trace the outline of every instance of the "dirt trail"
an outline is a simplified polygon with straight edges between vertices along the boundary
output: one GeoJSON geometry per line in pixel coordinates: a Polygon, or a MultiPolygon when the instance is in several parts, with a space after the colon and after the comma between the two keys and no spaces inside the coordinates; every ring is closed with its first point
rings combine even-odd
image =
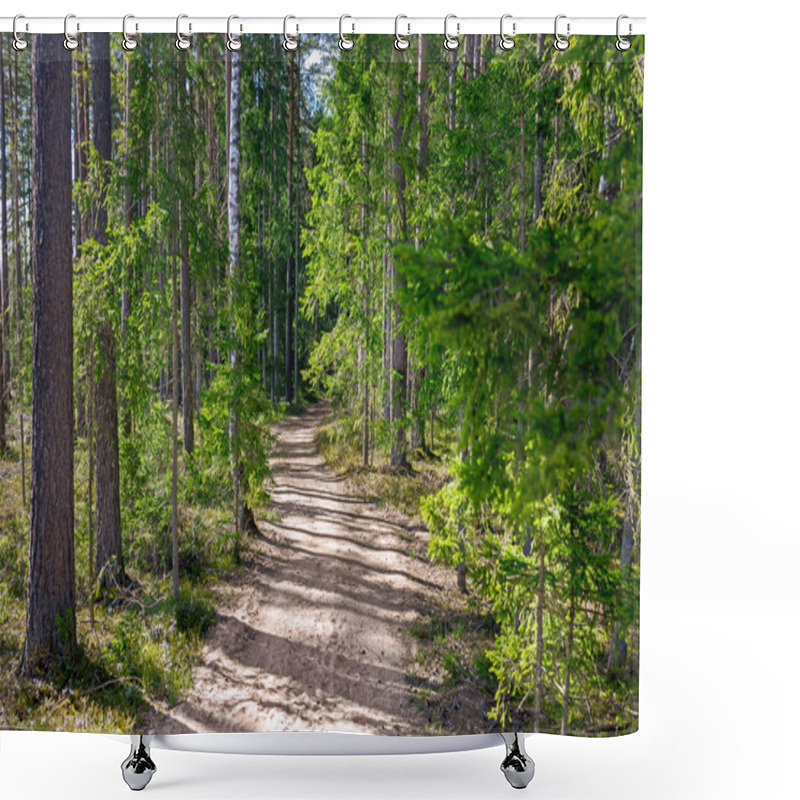
{"type": "Polygon", "coordinates": [[[436,609],[442,573],[424,559],[428,534],[403,517],[349,495],[342,479],[327,467],[315,444],[315,429],[330,411],[326,404],[319,404],[277,425],[278,447],[273,463],[275,484],[271,508],[280,521],[259,521],[260,532],[248,549],[243,570],[218,592],[220,618],[208,636],[201,664],[194,670],[194,689],[157,724],[160,733],[241,731],[318,730],[397,734],[422,733],[428,716],[413,704],[404,668],[417,650],[408,629],[413,619],[436,609]]]}

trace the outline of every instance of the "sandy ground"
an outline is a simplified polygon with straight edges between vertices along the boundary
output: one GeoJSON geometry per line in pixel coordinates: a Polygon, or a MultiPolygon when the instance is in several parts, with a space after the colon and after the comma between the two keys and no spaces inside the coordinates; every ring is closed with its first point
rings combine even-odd
{"type": "Polygon", "coordinates": [[[157,725],[158,733],[307,730],[408,734],[424,734],[428,717],[412,703],[405,667],[412,661],[417,648],[408,628],[416,617],[433,612],[438,605],[442,573],[425,560],[427,534],[405,518],[349,495],[343,481],[326,465],[315,444],[315,429],[330,411],[327,405],[319,404],[277,425],[278,445],[273,464],[275,487],[270,509],[280,521],[259,521],[260,532],[250,543],[243,570],[218,591],[219,620],[208,636],[201,664],[194,670],[194,686],[184,701],[166,712],[157,725]]]}

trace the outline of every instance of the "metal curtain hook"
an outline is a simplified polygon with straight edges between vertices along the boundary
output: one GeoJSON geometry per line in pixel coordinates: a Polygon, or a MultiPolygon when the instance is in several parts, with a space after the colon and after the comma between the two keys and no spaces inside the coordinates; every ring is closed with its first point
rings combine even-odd
{"type": "Polygon", "coordinates": [[[454,51],[459,47],[459,40],[457,37],[460,30],[460,22],[457,21],[456,26],[456,36],[450,35],[448,31],[448,24],[450,19],[455,19],[457,18],[455,14],[449,14],[445,17],[444,24],[444,37],[443,45],[447,50],[454,51]]]}
{"type": "MultiPolygon", "coordinates": [[[[623,37],[620,32],[621,22],[624,19],[629,19],[627,15],[621,15],[617,18],[616,29],[617,38],[616,47],[620,52],[624,52],[631,48],[631,43],[629,39],[623,37]]],[[[631,35],[632,31],[632,25],[629,21],[628,26],[628,35],[631,35]]]]}
{"type": "MultiPolygon", "coordinates": [[[[395,38],[394,47],[399,51],[403,51],[409,48],[410,42],[407,38],[399,33],[399,23],[401,19],[407,19],[407,16],[401,14],[396,17],[395,22],[395,38]]],[[[407,22],[408,33],[410,33],[410,24],[407,22]]]]}
{"type": "MultiPolygon", "coordinates": [[[[127,23],[129,19],[135,19],[134,15],[128,14],[123,17],[122,30],[122,46],[125,51],[133,51],[138,45],[138,39],[134,36],[130,35],[127,30],[127,23]]],[[[138,23],[135,23],[135,29],[138,34],[138,23]]]]}
{"type": "MultiPolygon", "coordinates": [[[[18,32],[18,20],[25,19],[25,15],[18,14],[13,19],[13,25],[12,29],[13,33],[13,46],[16,51],[22,51],[26,49],[29,43],[28,40],[21,37],[18,32]]],[[[28,24],[25,22],[25,30],[28,31],[28,24]]]]}
{"type": "Polygon", "coordinates": [[[232,32],[231,25],[232,21],[240,18],[235,15],[228,16],[227,27],[227,38],[226,45],[228,50],[232,52],[240,50],[242,45],[241,38],[241,33],[242,25],[239,26],[240,30],[239,36],[235,37],[232,32]]]}
{"type": "MultiPolygon", "coordinates": [[[[64,40],[63,44],[65,49],[71,52],[77,49],[79,45],[79,40],[69,32],[69,20],[76,18],[76,14],[67,14],[64,19],[64,40]]],[[[79,29],[79,24],[76,24],[76,33],[79,29]]]]}
{"type": "MultiPolygon", "coordinates": [[[[191,39],[184,36],[182,33],[180,28],[182,19],[188,18],[188,14],[179,14],[176,19],[176,40],[175,45],[178,50],[185,51],[191,47],[191,39]]],[[[191,33],[191,22],[189,25],[189,30],[191,33]]]]}
{"type": "MultiPolygon", "coordinates": [[[[340,17],[339,24],[339,40],[338,44],[341,50],[345,51],[350,50],[354,47],[354,41],[350,38],[345,36],[343,30],[343,24],[346,19],[352,19],[351,15],[345,14],[340,17]]],[[[354,24],[350,24],[354,33],[354,24]]]]}
{"type": "MultiPolygon", "coordinates": [[[[554,26],[554,34],[555,36],[554,47],[557,51],[562,52],[568,49],[570,44],[569,39],[560,36],[558,29],[558,24],[560,19],[567,19],[566,15],[562,14],[556,16],[554,26]]],[[[568,20],[567,25],[567,37],[570,35],[570,23],[568,20]]]]}
{"type": "MultiPolygon", "coordinates": [[[[288,24],[289,20],[297,20],[293,15],[288,15],[284,18],[283,31],[284,39],[283,46],[286,51],[292,51],[296,50],[298,46],[298,42],[297,38],[289,35],[288,30],[288,24]]],[[[296,25],[296,31],[299,32],[299,26],[296,25]]]]}
{"type": "MultiPolygon", "coordinates": [[[[504,23],[506,19],[512,18],[512,14],[504,14],[500,20],[500,47],[504,50],[511,50],[515,45],[515,40],[504,33],[504,23]]],[[[512,33],[516,34],[516,23],[512,21],[512,33]]]]}

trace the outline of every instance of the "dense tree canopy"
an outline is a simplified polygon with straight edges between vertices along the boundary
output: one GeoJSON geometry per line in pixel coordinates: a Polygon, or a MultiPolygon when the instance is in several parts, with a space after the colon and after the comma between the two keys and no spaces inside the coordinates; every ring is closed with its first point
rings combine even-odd
{"type": "MultiPolygon", "coordinates": [[[[432,559],[449,566],[475,612],[492,621],[485,657],[495,699],[488,716],[502,727],[532,721],[537,730],[618,731],[636,729],[641,385],[642,41],[621,54],[607,37],[574,37],[566,53],[555,52],[550,37],[518,37],[513,51],[500,50],[496,36],[467,36],[453,52],[424,35],[399,52],[392,37],[361,36],[350,51],[340,52],[333,37],[304,36],[297,52],[284,52],[280,37],[246,36],[240,52],[226,52],[222,36],[197,36],[188,52],[177,52],[171,36],[146,36],[132,53],[98,34],[71,55],[72,231],[64,234],[73,262],[75,516],[78,604],[111,599],[133,579],[171,574],[175,598],[199,557],[189,544],[204,525],[220,551],[241,539],[268,506],[272,421],[311,397],[330,397],[367,470],[389,469],[410,479],[419,463],[440,464],[442,481],[419,502],[432,559]]],[[[36,323],[36,251],[29,208],[38,201],[29,166],[50,119],[38,118],[30,92],[30,59],[0,43],[2,210],[0,449],[19,466],[17,505],[3,515],[4,536],[30,512],[25,449],[38,391],[30,348],[36,323]]],[[[3,592],[22,597],[13,575],[28,568],[23,561],[0,571],[3,592]]]]}

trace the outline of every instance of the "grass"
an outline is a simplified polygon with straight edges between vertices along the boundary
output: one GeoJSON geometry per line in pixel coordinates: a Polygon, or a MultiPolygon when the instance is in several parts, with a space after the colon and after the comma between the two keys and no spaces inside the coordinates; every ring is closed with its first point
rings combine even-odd
{"type": "Polygon", "coordinates": [[[75,480],[76,624],[78,650],[68,659],[53,665],[46,679],[30,680],[17,676],[24,641],[28,534],[27,512],[23,512],[19,449],[12,447],[0,456],[0,728],[121,733],[147,730],[165,709],[180,701],[192,684],[192,668],[199,660],[203,640],[216,618],[211,584],[240,566],[244,541],[232,529],[230,512],[223,508],[187,504],[180,508],[180,592],[177,599],[171,595],[169,530],[161,524],[124,531],[126,568],[131,584],[95,603],[89,577],[88,514],[85,452],[77,447],[75,480]]]}
{"type": "Polygon", "coordinates": [[[448,479],[445,455],[449,454],[449,449],[443,445],[441,455],[418,451],[409,454],[408,469],[393,469],[388,464],[388,458],[375,454],[374,459],[384,462],[376,465],[364,467],[361,446],[361,433],[356,421],[341,412],[317,429],[316,440],[321,453],[329,465],[339,474],[346,476],[353,493],[381,507],[398,510],[420,523],[420,500],[424,497],[437,492],[448,479]]]}

